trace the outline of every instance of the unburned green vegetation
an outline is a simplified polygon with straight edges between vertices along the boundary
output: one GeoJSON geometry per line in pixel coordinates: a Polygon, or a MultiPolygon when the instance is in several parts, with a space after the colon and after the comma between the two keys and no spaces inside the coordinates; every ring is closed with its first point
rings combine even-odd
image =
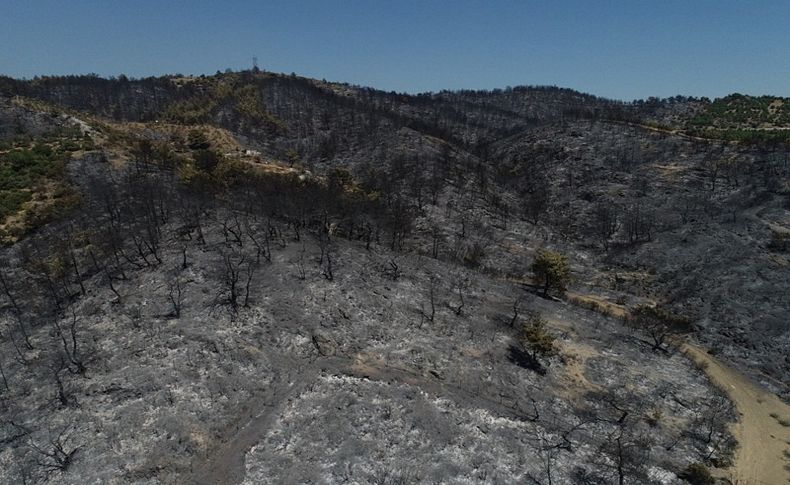
{"type": "Polygon", "coordinates": [[[34,143],[25,138],[4,141],[4,151],[0,153],[0,225],[0,238],[6,241],[13,241],[31,229],[40,225],[72,207],[78,202],[79,198],[68,180],[66,166],[71,152],[93,148],[90,138],[82,136],[79,130],[64,130],[38,137],[34,143]]]}
{"type": "Polygon", "coordinates": [[[715,100],[686,122],[687,133],[697,136],[754,145],[790,142],[790,105],[785,98],[770,96],[750,96],[737,93],[715,100]]]}
{"type": "Polygon", "coordinates": [[[784,98],[772,96],[751,96],[735,93],[723,98],[717,99],[708,105],[705,110],[699,113],[688,122],[689,126],[706,127],[710,126],[721,127],[743,127],[758,128],[768,126],[790,126],[790,106],[784,98]]]}
{"type": "Polygon", "coordinates": [[[240,74],[231,73],[223,76],[208,78],[196,78],[192,82],[198,84],[202,94],[186,99],[173,102],[166,107],[162,114],[167,120],[182,124],[199,124],[211,122],[216,112],[230,107],[235,114],[243,119],[243,123],[259,123],[274,129],[283,129],[283,124],[276,117],[269,112],[260,94],[260,86],[248,83],[252,79],[246,79],[240,74]]]}

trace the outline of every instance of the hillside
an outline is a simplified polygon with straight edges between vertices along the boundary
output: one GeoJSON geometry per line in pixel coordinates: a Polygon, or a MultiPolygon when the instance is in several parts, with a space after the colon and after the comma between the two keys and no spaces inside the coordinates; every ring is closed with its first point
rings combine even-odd
{"type": "Polygon", "coordinates": [[[715,100],[709,104],[704,111],[688,121],[692,125],[697,125],[705,127],[724,128],[772,128],[776,129],[783,128],[790,128],[790,108],[786,104],[786,98],[771,96],[762,96],[756,97],[738,94],[734,94],[715,100]]]}
{"type": "Polygon", "coordinates": [[[716,99],[693,117],[687,120],[686,124],[688,131],[698,135],[748,143],[774,143],[778,142],[787,143],[790,138],[790,106],[786,98],[771,96],[752,96],[737,94],[733,94],[722,98],[716,99]]]}
{"type": "Polygon", "coordinates": [[[779,139],[732,143],[717,135],[757,120],[766,132],[785,123],[774,99],[769,120],[742,106],[739,98],[709,103],[683,98],[624,104],[553,86],[408,95],[275,73],[246,71],[213,76],[103,79],[93,76],[49,77],[25,81],[0,77],[0,209],[2,237],[0,364],[0,480],[4,483],[501,483],[678,483],[699,467],[740,483],[786,483],[790,425],[790,299],[790,148],[779,139]],[[546,249],[568,258],[568,286],[541,287],[549,279],[534,268],[546,249]],[[772,445],[757,453],[755,435],[769,432],[772,445]]]}

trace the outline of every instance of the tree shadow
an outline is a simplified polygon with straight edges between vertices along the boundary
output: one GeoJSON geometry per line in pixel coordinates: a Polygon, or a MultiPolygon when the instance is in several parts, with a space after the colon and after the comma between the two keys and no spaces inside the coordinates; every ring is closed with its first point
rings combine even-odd
{"type": "Polygon", "coordinates": [[[511,362],[521,367],[535,372],[542,376],[546,375],[547,371],[546,367],[542,365],[539,361],[516,345],[510,345],[509,349],[508,358],[511,362]]]}
{"type": "Polygon", "coordinates": [[[562,300],[553,295],[544,293],[543,286],[522,282],[520,285],[522,289],[526,292],[546,300],[551,301],[557,302],[562,300]]]}

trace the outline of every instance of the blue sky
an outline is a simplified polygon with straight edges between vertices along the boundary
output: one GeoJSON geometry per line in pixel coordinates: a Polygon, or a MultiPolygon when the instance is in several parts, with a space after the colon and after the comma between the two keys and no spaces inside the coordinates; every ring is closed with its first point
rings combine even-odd
{"type": "Polygon", "coordinates": [[[369,1],[136,0],[0,0],[0,73],[20,78],[44,74],[89,73],[140,76],[179,72],[186,74],[214,73],[218,70],[249,68],[255,55],[264,69],[371,86],[388,90],[416,92],[463,88],[491,88],[525,84],[552,84],[619,99],[681,94],[716,97],[731,93],[790,95],[790,1],[635,0],[611,1],[582,0],[444,1],[369,1]]]}

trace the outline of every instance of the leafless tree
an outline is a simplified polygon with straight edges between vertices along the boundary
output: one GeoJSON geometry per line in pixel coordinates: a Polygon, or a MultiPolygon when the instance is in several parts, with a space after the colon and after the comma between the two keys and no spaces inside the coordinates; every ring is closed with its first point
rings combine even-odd
{"type": "Polygon", "coordinates": [[[74,273],[74,276],[80,288],[81,294],[84,296],[86,292],[82,279],[83,279],[78,266],[76,252],[73,242],[73,234],[71,230],[69,230],[66,237],[67,241],[68,249],[65,251],[67,252],[70,264],[74,273]]]}
{"type": "MultiPolygon", "coordinates": [[[[8,323],[8,339],[12,344],[15,351],[14,357],[16,361],[22,365],[27,365],[28,361],[17,342],[15,335],[10,323],[8,323]]],[[[0,341],[4,340],[4,334],[0,331],[0,341]]]]}
{"type": "Polygon", "coordinates": [[[638,199],[625,210],[623,225],[629,243],[633,244],[640,241],[651,241],[655,227],[656,216],[654,210],[646,206],[641,199],[638,199]]]}
{"type": "Polygon", "coordinates": [[[521,195],[523,207],[523,213],[526,219],[533,224],[537,224],[543,215],[547,212],[551,198],[550,185],[547,178],[539,172],[535,172],[533,177],[529,179],[529,183],[524,187],[523,186],[521,195]]]}
{"type": "Polygon", "coordinates": [[[441,246],[444,239],[440,228],[436,226],[432,226],[431,231],[431,256],[436,259],[438,258],[441,246]]]}
{"type": "Polygon", "coordinates": [[[171,315],[175,318],[180,318],[183,301],[183,284],[179,276],[174,276],[168,284],[168,298],[171,303],[173,310],[171,315]]]}
{"type": "Polygon", "coordinates": [[[601,440],[597,454],[592,457],[591,463],[597,471],[589,476],[605,477],[603,483],[615,482],[619,484],[646,483],[645,466],[649,459],[654,442],[648,433],[639,424],[649,403],[629,390],[621,388],[611,388],[593,392],[588,395],[591,403],[598,403],[591,410],[590,419],[602,426],[608,427],[608,431],[600,434],[601,440]]]}
{"type": "Polygon", "coordinates": [[[594,207],[592,222],[594,235],[602,244],[604,250],[608,250],[610,240],[617,232],[620,226],[616,209],[611,202],[598,202],[594,207]]]}
{"type": "Polygon", "coordinates": [[[234,215],[224,218],[221,224],[222,231],[226,244],[230,244],[234,243],[238,245],[239,248],[243,247],[243,242],[241,229],[241,225],[236,214],[232,214],[234,215]]]}
{"type": "Polygon", "coordinates": [[[17,300],[12,292],[5,274],[0,269],[0,284],[2,287],[3,291],[10,303],[17,321],[20,331],[24,338],[25,344],[28,349],[33,349],[29,335],[22,319],[22,313],[17,300]]]}
{"type": "Polygon", "coordinates": [[[715,194],[717,182],[718,180],[720,171],[725,164],[720,150],[708,150],[703,159],[701,164],[707,175],[711,195],[715,194]]]}
{"type": "Polygon", "coordinates": [[[112,274],[110,273],[109,269],[105,268],[105,275],[109,285],[110,290],[116,295],[117,301],[119,303],[120,303],[122,299],[120,294],[114,284],[114,278],[112,274]]]}
{"type": "Polygon", "coordinates": [[[80,448],[67,446],[70,436],[71,426],[64,426],[54,437],[51,433],[46,443],[42,445],[35,443],[32,439],[28,441],[28,445],[38,456],[37,464],[42,468],[46,475],[56,471],[64,471],[69,468],[75,455],[80,448]]]}
{"type": "Polygon", "coordinates": [[[306,248],[303,240],[302,245],[299,255],[299,257],[296,263],[298,273],[297,277],[301,280],[306,280],[306,274],[304,262],[305,258],[306,248]]]}
{"type": "Polygon", "coordinates": [[[733,412],[733,404],[726,397],[717,395],[703,404],[702,408],[693,419],[689,428],[689,434],[698,439],[703,445],[700,450],[703,459],[707,461],[718,455],[730,455],[736,444],[728,430],[728,424],[733,412]]]}
{"type": "Polygon", "coordinates": [[[10,390],[6,374],[5,373],[2,363],[2,359],[0,359],[0,377],[2,377],[3,384],[6,391],[10,390]]]}
{"type": "Polygon", "coordinates": [[[458,274],[455,280],[455,288],[457,292],[458,298],[458,303],[456,307],[452,309],[456,315],[461,316],[463,312],[465,305],[464,292],[468,289],[469,285],[469,281],[468,277],[464,274],[458,274]]]}
{"type": "Polygon", "coordinates": [[[645,465],[648,461],[652,444],[648,436],[641,434],[632,434],[624,426],[619,426],[616,430],[606,435],[605,439],[599,449],[600,455],[597,461],[602,468],[610,470],[617,481],[618,485],[624,485],[628,483],[639,483],[646,478],[645,473],[645,465]]]}
{"type": "Polygon", "coordinates": [[[397,280],[401,275],[402,271],[397,263],[395,258],[391,258],[386,265],[384,265],[383,271],[386,276],[393,280],[397,280]]]}
{"type": "Polygon", "coordinates": [[[244,304],[243,304],[245,308],[249,307],[250,289],[254,271],[257,265],[254,261],[248,261],[246,267],[246,278],[245,289],[244,304]]]}
{"type": "Polygon", "coordinates": [[[69,365],[69,370],[78,374],[83,374],[86,370],[83,357],[78,345],[77,328],[78,318],[75,310],[73,306],[70,307],[71,317],[68,327],[68,336],[59,322],[57,317],[52,320],[55,327],[56,334],[61,340],[66,357],[70,363],[75,367],[73,371],[69,365]]]}
{"type": "Polygon", "coordinates": [[[427,317],[430,322],[434,322],[435,318],[436,310],[436,304],[435,306],[436,298],[436,278],[432,273],[429,277],[429,305],[430,311],[427,317]]]}
{"type": "Polygon", "coordinates": [[[332,253],[330,248],[327,248],[325,259],[325,263],[322,269],[322,273],[325,278],[331,282],[334,278],[332,258],[332,253]]]}
{"type": "Polygon", "coordinates": [[[332,281],[334,277],[332,256],[333,246],[330,236],[330,229],[328,224],[325,224],[319,232],[318,237],[319,248],[320,250],[319,264],[321,268],[321,273],[327,280],[332,281]]]}
{"type": "Polygon", "coordinates": [[[240,253],[226,252],[221,255],[220,272],[220,278],[223,285],[225,300],[230,306],[233,312],[236,313],[238,309],[238,301],[240,289],[239,284],[242,266],[245,260],[245,256],[240,253]]]}
{"type": "Polygon", "coordinates": [[[269,262],[271,262],[271,252],[269,246],[269,237],[265,232],[263,236],[257,235],[255,230],[248,218],[245,218],[244,223],[247,237],[251,240],[256,249],[256,263],[260,263],[260,259],[262,255],[269,262]]]}
{"type": "Polygon", "coordinates": [[[538,446],[538,455],[543,463],[542,475],[545,477],[545,482],[539,479],[531,473],[526,476],[536,485],[541,485],[545,484],[550,485],[554,484],[554,464],[560,451],[560,448],[550,445],[545,437],[541,436],[540,441],[540,446],[538,446]]]}
{"type": "Polygon", "coordinates": [[[520,309],[522,302],[521,296],[517,296],[514,300],[512,307],[513,314],[509,322],[509,326],[514,329],[516,324],[519,318],[520,314],[520,309]]]}
{"type": "Polygon", "coordinates": [[[64,383],[60,374],[68,367],[65,362],[62,355],[59,354],[55,356],[50,364],[50,369],[53,374],[57,389],[58,395],[57,393],[58,400],[61,406],[68,406],[71,402],[64,383]]]}
{"type": "Polygon", "coordinates": [[[668,351],[667,345],[670,338],[674,335],[690,332],[691,328],[691,322],[686,318],[674,314],[658,306],[640,305],[632,310],[629,322],[635,328],[648,334],[652,341],[652,349],[664,352],[668,351]]]}

